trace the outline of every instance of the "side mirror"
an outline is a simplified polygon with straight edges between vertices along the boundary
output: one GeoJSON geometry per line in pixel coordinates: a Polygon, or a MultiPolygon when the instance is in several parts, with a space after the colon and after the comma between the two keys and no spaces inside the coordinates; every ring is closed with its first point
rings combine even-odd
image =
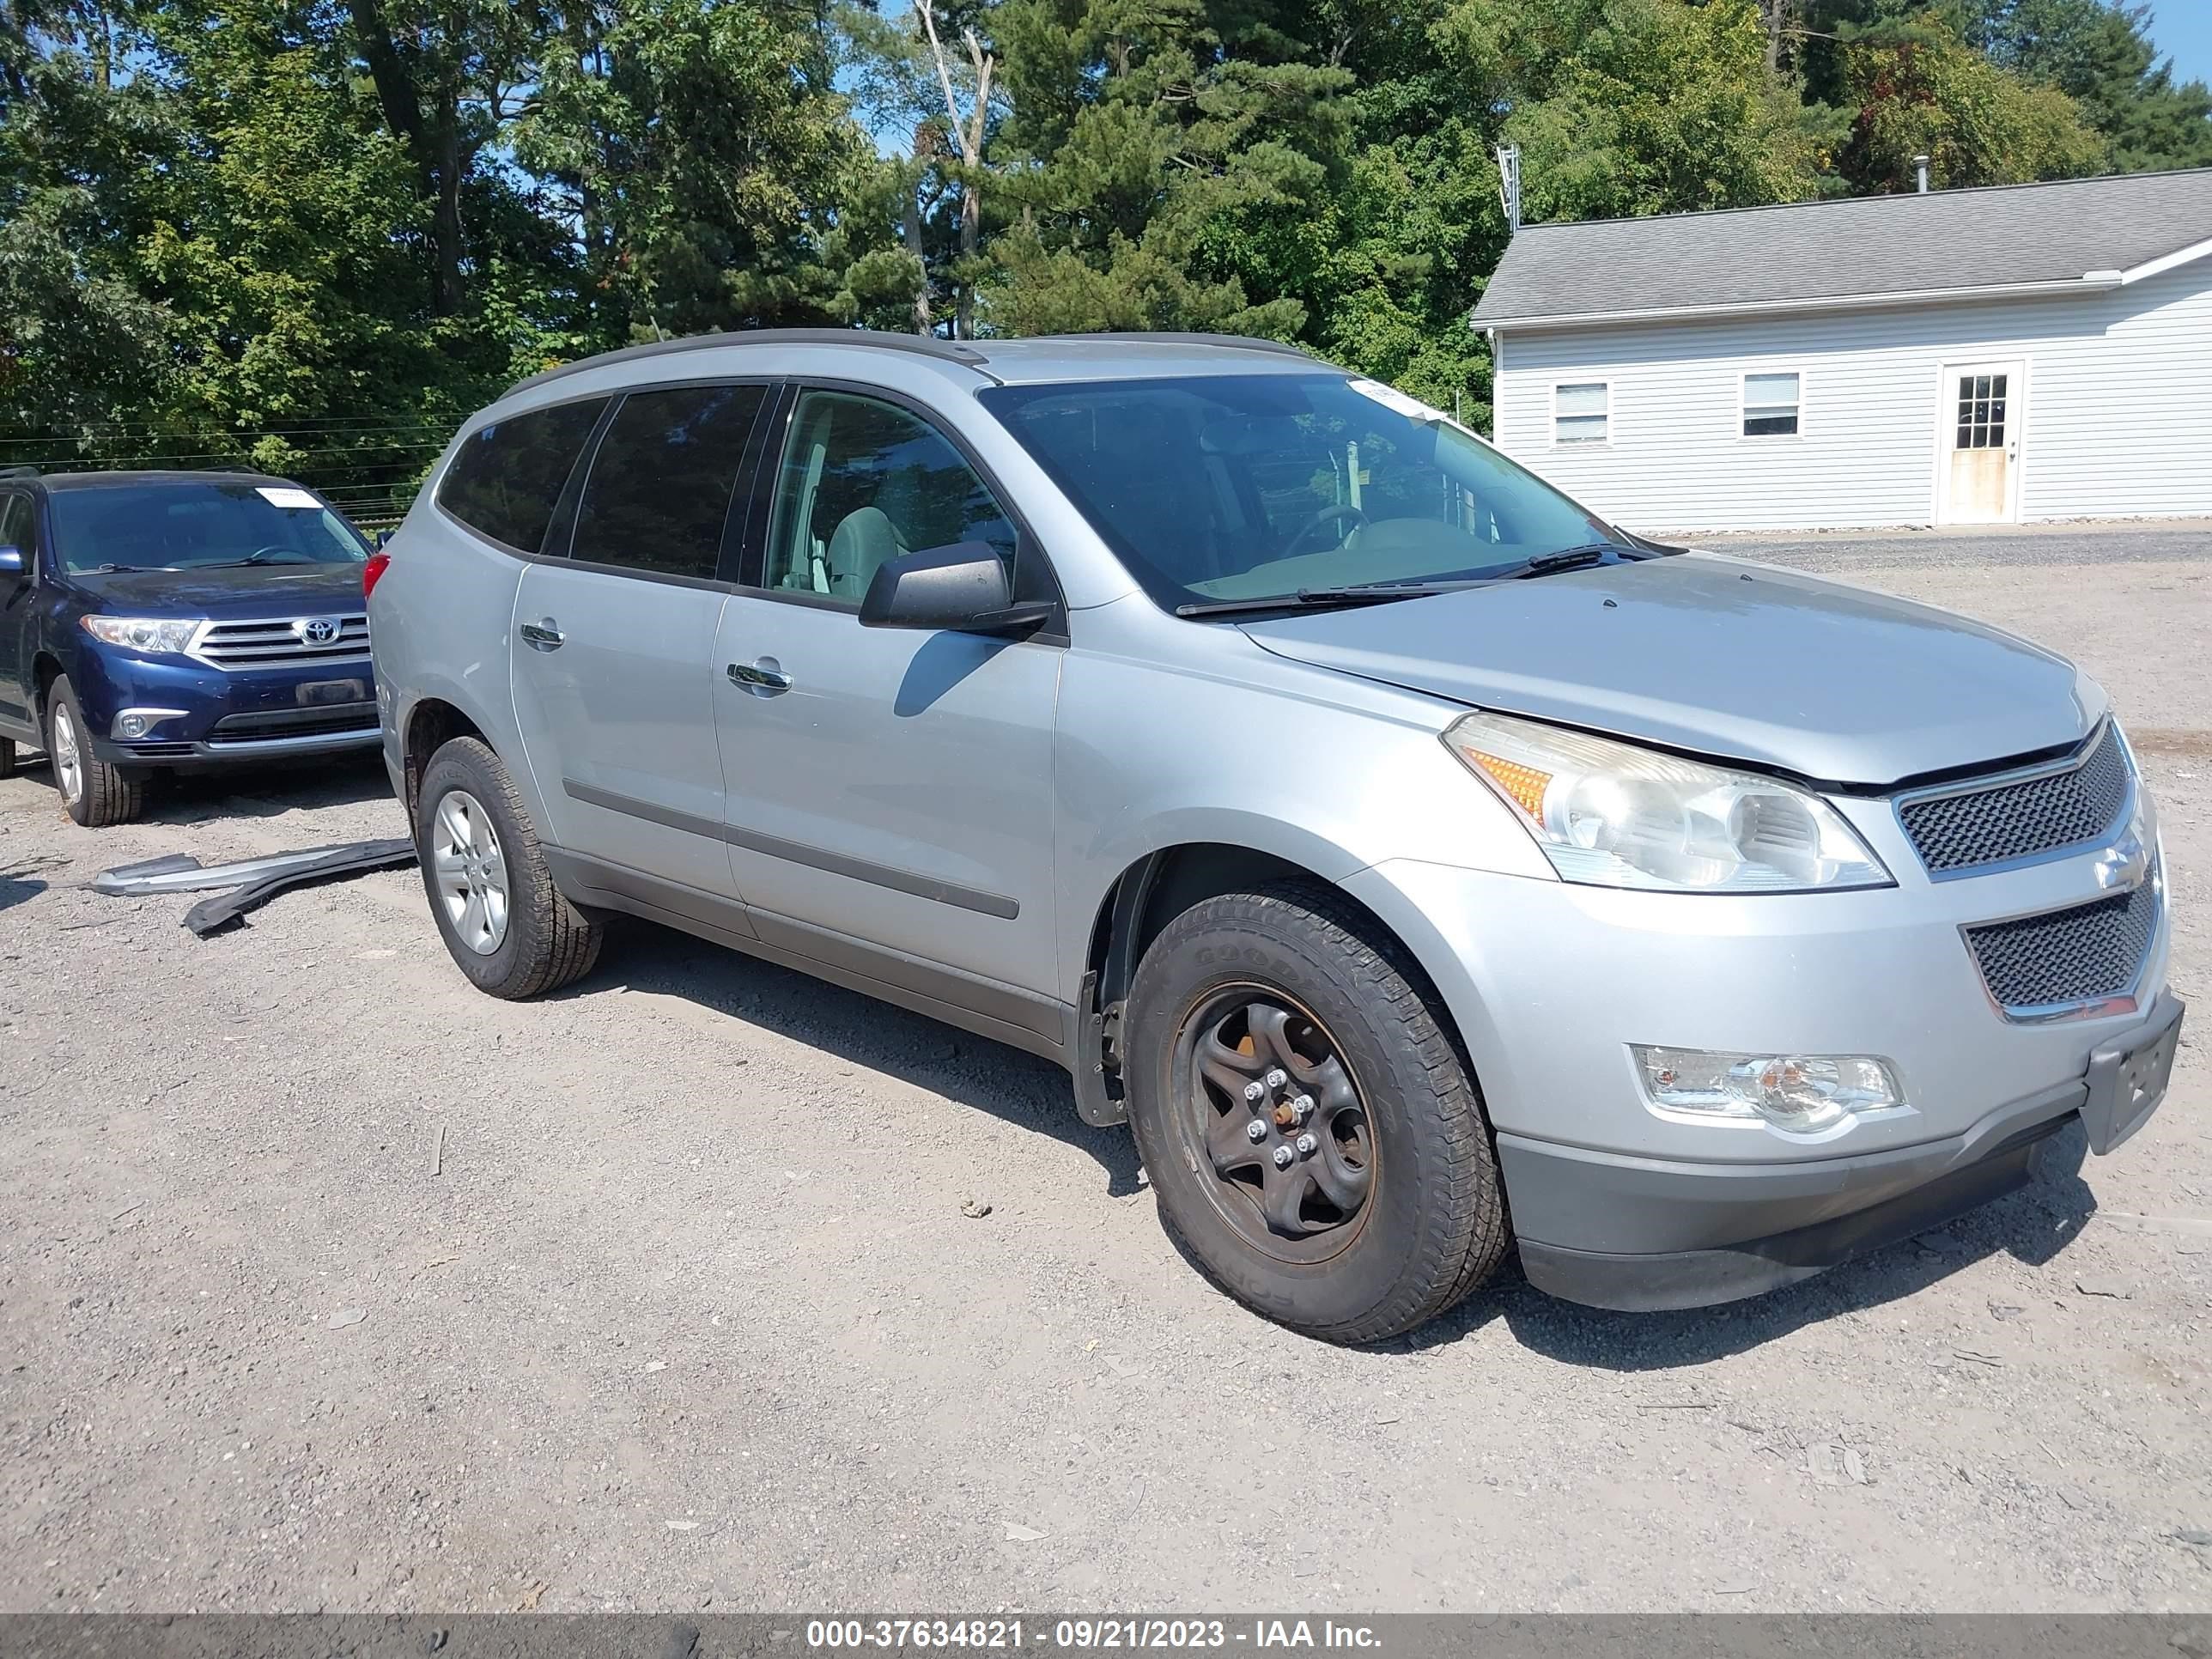
{"type": "Polygon", "coordinates": [[[25,556],[19,545],[0,545],[0,577],[13,577],[19,580],[27,574],[25,556]]]}
{"type": "Polygon", "coordinates": [[[1049,607],[1041,604],[1013,605],[1005,562],[985,543],[970,541],[907,553],[879,565],[860,604],[859,619],[863,626],[930,630],[1009,631],[1034,625],[1049,615],[1049,607]]]}

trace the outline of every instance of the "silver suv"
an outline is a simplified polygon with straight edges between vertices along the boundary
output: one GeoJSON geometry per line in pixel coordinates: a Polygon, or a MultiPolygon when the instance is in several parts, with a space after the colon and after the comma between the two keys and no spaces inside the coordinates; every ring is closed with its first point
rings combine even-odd
{"type": "Polygon", "coordinates": [[[1378,1340],[1429,1320],[1489,1276],[1511,1243],[1539,1288],[1610,1308],[1699,1306],[1782,1285],[2021,1185],[2052,1136],[2078,1119],[2100,1154],[2137,1128],[2162,1094],[2179,1031],[2154,809],[2102,690],[2049,651],[1943,612],[1790,572],[1652,544],[1602,521],[1430,407],[1284,347],[1223,337],[1101,336],[967,344],[829,330],[706,337],[620,351],[527,380],[467,425],[368,578],[388,763],[413,823],[433,915],[462,972],[493,995],[526,997],[586,973],[611,913],[644,915],[1060,1061],[1086,1121],[1130,1122],[1167,1226],[1218,1285],[1273,1320],[1337,1341],[1378,1340]]]}

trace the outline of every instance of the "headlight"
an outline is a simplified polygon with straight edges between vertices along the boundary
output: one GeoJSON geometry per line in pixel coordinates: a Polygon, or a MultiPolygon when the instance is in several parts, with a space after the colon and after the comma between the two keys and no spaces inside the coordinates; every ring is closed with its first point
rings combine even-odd
{"type": "Polygon", "coordinates": [[[103,642],[146,653],[177,654],[185,651],[200,619],[152,619],[86,616],[80,620],[88,633],[103,642]]]}
{"type": "Polygon", "coordinates": [[[1899,1110],[1906,1105],[1894,1072],[1886,1061],[1876,1057],[1723,1054],[1632,1044],[1647,1098],[1663,1109],[1717,1119],[1767,1123],[1787,1133],[1812,1133],[1863,1114],[1899,1110]]]}
{"type": "Polygon", "coordinates": [[[1785,891],[1887,885],[1889,874],[1841,817],[1820,797],[1768,776],[1736,771],[1601,737],[1480,712],[1460,720],[1443,734],[1446,745],[1517,812],[1564,880],[1626,888],[1705,892],[1785,891]]]}

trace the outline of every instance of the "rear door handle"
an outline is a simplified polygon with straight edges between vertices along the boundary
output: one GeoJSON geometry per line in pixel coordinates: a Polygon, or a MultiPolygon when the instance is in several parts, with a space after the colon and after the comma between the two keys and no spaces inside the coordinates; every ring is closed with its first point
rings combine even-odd
{"type": "Polygon", "coordinates": [[[751,664],[732,663],[727,665],[726,672],[731,683],[743,689],[774,694],[788,690],[793,684],[792,677],[774,666],[767,665],[768,659],[760,663],[751,664]]]}
{"type": "Polygon", "coordinates": [[[529,623],[520,624],[519,631],[523,641],[538,651],[549,652],[558,649],[564,641],[565,635],[553,625],[553,619],[548,617],[543,624],[529,623]]]}

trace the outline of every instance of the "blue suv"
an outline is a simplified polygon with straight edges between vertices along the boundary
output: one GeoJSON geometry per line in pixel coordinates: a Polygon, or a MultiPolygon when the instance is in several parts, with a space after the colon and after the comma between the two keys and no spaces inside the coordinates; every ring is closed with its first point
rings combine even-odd
{"type": "Polygon", "coordinates": [[[372,748],[380,738],[362,580],[371,545],[324,499],[295,483],[264,476],[200,472],[93,472],[45,476],[0,472],[0,777],[13,772],[17,744],[44,749],[71,817],[91,827],[134,817],[152,772],[372,748]]]}

